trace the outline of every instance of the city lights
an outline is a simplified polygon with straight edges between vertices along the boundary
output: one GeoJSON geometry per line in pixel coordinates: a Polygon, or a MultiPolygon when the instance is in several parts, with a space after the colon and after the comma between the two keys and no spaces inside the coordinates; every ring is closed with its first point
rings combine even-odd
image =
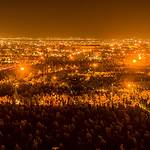
{"type": "Polygon", "coordinates": [[[0,12],[1,16],[0,23],[0,150],[150,150],[150,20],[150,0],[73,0],[18,0],[2,0],[0,4],[0,12]]]}
{"type": "MultiPolygon", "coordinates": [[[[56,113],[53,113],[55,122],[54,125],[58,126],[55,118],[62,120],[62,116],[67,110],[77,113],[73,110],[79,106],[79,112],[85,110],[81,107],[91,110],[90,108],[104,108],[101,110],[113,110],[110,108],[120,109],[127,113],[126,108],[134,108],[138,107],[146,112],[150,112],[149,107],[150,102],[147,100],[150,93],[149,86],[150,88],[150,52],[146,49],[150,48],[150,43],[145,46],[145,41],[140,42],[133,40],[110,40],[106,41],[80,40],[79,41],[73,40],[39,40],[17,40],[10,40],[2,42],[0,54],[0,80],[0,104],[8,104],[18,107],[17,110],[22,104],[26,108],[34,107],[38,109],[35,114],[43,109],[47,110],[40,112],[44,120],[44,122],[38,123],[42,128],[42,124],[48,120],[49,120],[49,114],[54,108],[56,113]],[[46,117],[43,116],[43,115],[47,113],[46,117]],[[146,101],[141,101],[142,98],[146,101]]],[[[90,119],[91,124],[93,122],[93,118],[90,119]]],[[[25,109],[19,109],[19,112],[23,110],[25,109]]]]}

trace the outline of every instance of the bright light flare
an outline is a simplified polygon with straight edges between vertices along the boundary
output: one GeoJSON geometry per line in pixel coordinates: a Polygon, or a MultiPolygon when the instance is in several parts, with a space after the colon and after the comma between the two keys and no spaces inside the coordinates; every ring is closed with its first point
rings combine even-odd
{"type": "Polygon", "coordinates": [[[24,67],[20,67],[20,70],[23,71],[26,69],[24,67]]]}
{"type": "Polygon", "coordinates": [[[138,61],[135,59],[133,59],[132,62],[135,63],[138,61]]]}

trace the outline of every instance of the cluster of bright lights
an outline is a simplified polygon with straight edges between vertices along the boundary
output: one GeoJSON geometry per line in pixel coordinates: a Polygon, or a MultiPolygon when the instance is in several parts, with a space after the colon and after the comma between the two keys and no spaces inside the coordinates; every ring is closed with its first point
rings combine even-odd
{"type": "Polygon", "coordinates": [[[69,58],[70,60],[74,60],[74,57],[71,55],[69,55],[69,58]]]}
{"type": "Polygon", "coordinates": [[[139,54],[137,59],[133,59],[132,62],[134,64],[136,64],[138,61],[139,59],[139,61],[143,59],[142,58],[141,54],[139,54]]]}

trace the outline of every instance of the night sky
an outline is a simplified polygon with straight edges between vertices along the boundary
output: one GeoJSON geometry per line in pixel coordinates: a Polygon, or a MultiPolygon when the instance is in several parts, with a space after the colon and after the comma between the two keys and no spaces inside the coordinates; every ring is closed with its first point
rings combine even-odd
{"type": "Polygon", "coordinates": [[[67,38],[71,37],[94,38],[128,38],[132,37],[141,38],[150,38],[150,0],[0,0],[0,37],[19,37],[23,36],[34,37],[56,37],[67,38]]]}

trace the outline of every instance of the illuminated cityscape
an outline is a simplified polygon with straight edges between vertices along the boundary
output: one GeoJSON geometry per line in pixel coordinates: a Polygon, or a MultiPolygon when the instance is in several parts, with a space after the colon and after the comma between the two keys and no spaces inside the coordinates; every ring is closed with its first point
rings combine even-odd
{"type": "Polygon", "coordinates": [[[65,0],[61,1],[57,0],[14,0],[12,1],[6,0],[0,2],[0,101],[0,150],[150,150],[150,29],[150,1],[144,0],[70,0],[65,0]]]}
{"type": "Polygon", "coordinates": [[[17,105],[17,107],[30,106],[34,107],[38,105],[38,107],[44,106],[45,107],[54,106],[52,107],[72,106],[76,107],[86,105],[93,107],[113,107],[117,108],[121,106],[134,108],[137,107],[145,111],[149,116],[150,108],[150,51],[150,40],[144,40],[126,39],[122,40],[94,40],[90,39],[86,40],[82,39],[56,39],[21,39],[0,39],[0,46],[0,101],[1,105],[6,104],[17,105]]]}

